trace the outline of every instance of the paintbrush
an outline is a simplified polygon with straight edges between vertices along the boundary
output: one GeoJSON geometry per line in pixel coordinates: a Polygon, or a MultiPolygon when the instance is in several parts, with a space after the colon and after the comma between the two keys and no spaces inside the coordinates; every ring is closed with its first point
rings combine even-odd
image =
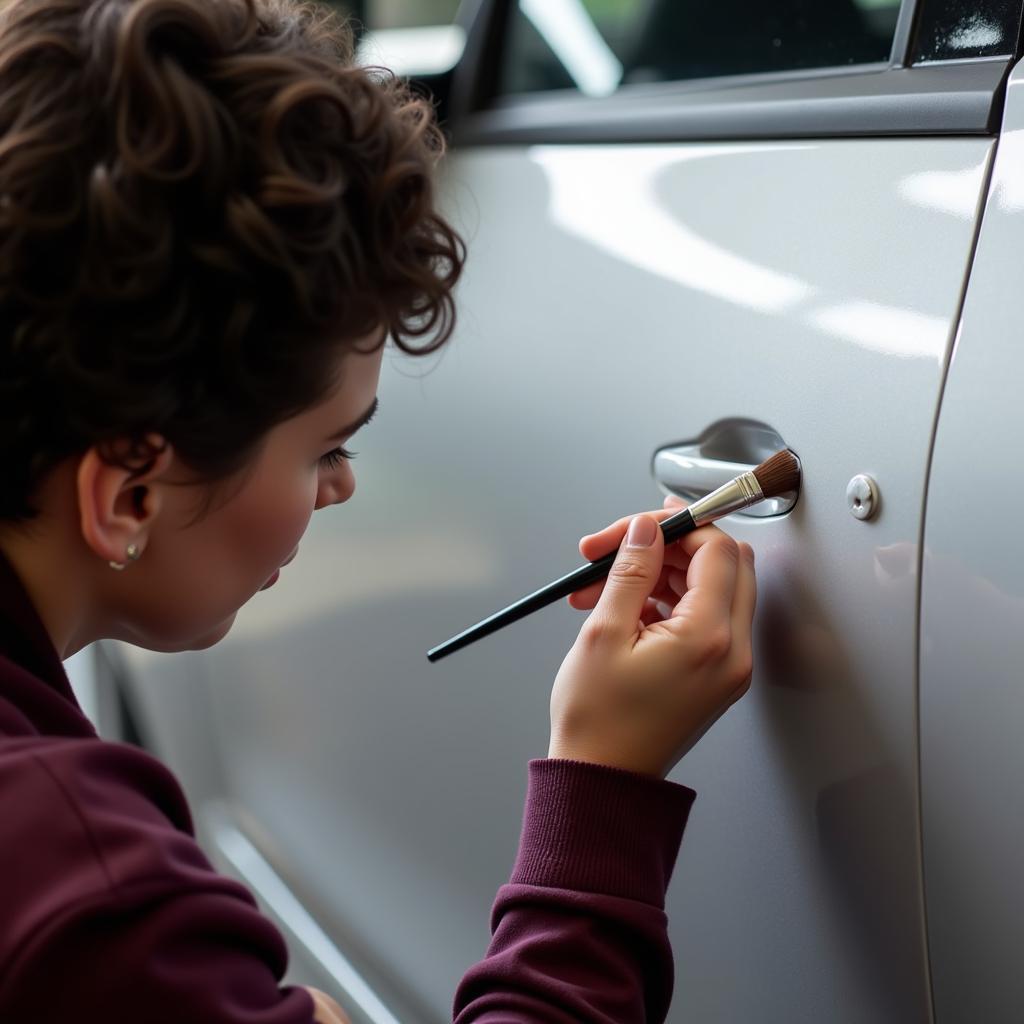
{"type": "MultiPolygon", "coordinates": [[[[772,455],[753,470],[743,473],[659,524],[667,545],[699,527],[763,500],[798,490],[800,481],[800,460],[790,449],[784,449],[772,455]]],[[[581,566],[463,631],[427,652],[428,661],[434,662],[445,656],[607,576],[618,552],[614,551],[598,560],[581,566]]]]}

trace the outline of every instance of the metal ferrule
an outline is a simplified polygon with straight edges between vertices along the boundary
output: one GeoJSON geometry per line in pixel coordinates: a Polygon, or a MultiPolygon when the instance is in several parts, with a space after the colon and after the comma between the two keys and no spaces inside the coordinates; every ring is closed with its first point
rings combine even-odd
{"type": "Polygon", "coordinates": [[[689,505],[688,509],[696,526],[700,526],[718,519],[730,513],[765,499],[754,472],[746,472],[689,505]]]}

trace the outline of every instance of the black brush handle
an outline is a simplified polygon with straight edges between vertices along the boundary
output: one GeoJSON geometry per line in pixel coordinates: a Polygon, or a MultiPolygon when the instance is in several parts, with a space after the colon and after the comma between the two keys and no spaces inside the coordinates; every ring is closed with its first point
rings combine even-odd
{"type": "MultiPolygon", "coordinates": [[[[522,618],[607,576],[617,555],[617,550],[596,561],[587,563],[472,626],[429,651],[427,655],[429,661],[434,662],[501,628],[522,618]]],[[[684,509],[659,523],[667,545],[696,528],[688,509],[684,509]]]]}

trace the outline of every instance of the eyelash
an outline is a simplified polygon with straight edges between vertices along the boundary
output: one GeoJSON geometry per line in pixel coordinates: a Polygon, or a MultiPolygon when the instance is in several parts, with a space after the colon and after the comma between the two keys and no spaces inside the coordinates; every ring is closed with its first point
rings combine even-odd
{"type": "MultiPolygon", "coordinates": [[[[358,453],[340,446],[320,457],[320,465],[328,469],[332,469],[336,468],[344,461],[350,461],[354,459],[358,453]]],[[[372,421],[376,414],[376,408],[370,417],[362,426],[366,426],[372,421]]]]}
{"type": "Polygon", "coordinates": [[[358,454],[343,447],[339,447],[321,456],[320,461],[321,465],[329,469],[335,468],[344,461],[352,461],[358,454]]]}

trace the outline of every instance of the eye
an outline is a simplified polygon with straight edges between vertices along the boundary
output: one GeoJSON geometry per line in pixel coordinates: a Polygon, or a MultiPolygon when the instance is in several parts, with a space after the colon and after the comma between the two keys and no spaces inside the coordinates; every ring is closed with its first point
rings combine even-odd
{"type": "Polygon", "coordinates": [[[320,457],[320,466],[330,469],[336,468],[344,461],[349,461],[355,458],[358,453],[350,451],[343,447],[339,447],[320,457]]]}

